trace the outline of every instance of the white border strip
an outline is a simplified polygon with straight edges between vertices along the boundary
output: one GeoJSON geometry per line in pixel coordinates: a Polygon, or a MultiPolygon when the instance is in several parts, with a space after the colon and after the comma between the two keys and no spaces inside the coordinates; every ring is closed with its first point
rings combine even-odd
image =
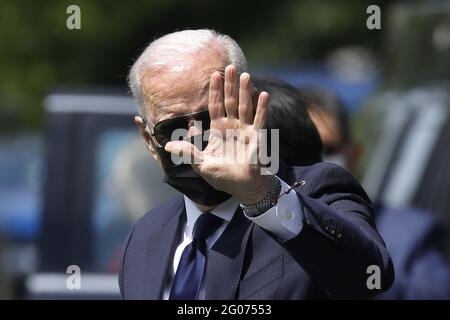
{"type": "Polygon", "coordinates": [[[123,95],[102,95],[80,94],[49,94],[44,100],[44,107],[47,112],[54,113],[97,113],[120,114],[137,114],[137,104],[135,99],[131,97],[123,95]]]}
{"type": "Polygon", "coordinates": [[[96,295],[107,295],[120,296],[120,292],[118,284],[118,279],[117,275],[97,274],[81,274],[81,289],[67,289],[66,282],[70,275],[66,274],[52,273],[42,273],[31,275],[27,278],[25,283],[27,292],[32,296],[37,295],[53,294],[62,295],[85,295],[89,294],[96,295]]]}

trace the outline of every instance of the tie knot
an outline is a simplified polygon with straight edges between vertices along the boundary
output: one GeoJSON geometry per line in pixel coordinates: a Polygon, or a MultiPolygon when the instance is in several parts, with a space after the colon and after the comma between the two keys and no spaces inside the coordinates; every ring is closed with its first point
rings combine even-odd
{"type": "Polygon", "coordinates": [[[193,239],[202,240],[206,240],[221,224],[223,220],[215,215],[211,213],[204,213],[200,215],[195,223],[193,234],[193,239]]]}

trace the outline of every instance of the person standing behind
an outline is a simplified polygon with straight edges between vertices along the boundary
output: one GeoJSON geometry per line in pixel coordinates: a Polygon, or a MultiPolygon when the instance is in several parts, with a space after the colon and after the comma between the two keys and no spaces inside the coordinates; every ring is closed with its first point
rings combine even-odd
{"type": "MultiPolygon", "coordinates": [[[[374,214],[378,230],[385,241],[393,260],[396,276],[391,289],[379,296],[378,299],[450,299],[450,268],[444,257],[442,246],[444,231],[439,225],[432,213],[413,208],[392,208],[379,203],[375,207],[374,214]]],[[[347,112],[345,107],[333,92],[318,88],[303,88],[300,92],[308,104],[309,111],[312,119],[318,129],[324,147],[323,160],[332,163],[339,164],[353,172],[362,149],[352,139],[347,112]]]]}

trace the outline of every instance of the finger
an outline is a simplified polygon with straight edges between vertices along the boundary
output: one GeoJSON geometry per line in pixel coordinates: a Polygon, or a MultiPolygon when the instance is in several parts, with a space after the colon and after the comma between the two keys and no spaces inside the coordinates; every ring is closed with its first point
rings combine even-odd
{"type": "Polygon", "coordinates": [[[211,121],[221,117],[225,117],[225,112],[223,102],[223,86],[222,77],[219,72],[214,72],[210,78],[209,96],[209,100],[208,104],[211,121]]]}
{"type": "Polygon", "coordinates": [[[225,74],[224,97],[224,102],[227,118],[238,118],[238,91],[237,70],[234,65],[228,65],[225,69],[225,74]]]}
{"type": "Polygon", "coordinates": [[[269,94],[264,91],[259,94],[256,112],[253,124],[254,128],[259,129],[264,127],[267,116],[269,103],[269,94]]]}
{"type": "MultiPolygon", "coordinates": [[[[257,106],[260,92],[259,91],[256,87],[253,88],[252,99],[252,104],[253,106],[257,106]]],[[[254,117],[256,112],[256,108],[253,108],[253,117],[254,117]]]]}
{"type": "Polygon", "coordinates": [[[239,100],[239,105],[238,109],[239,117],[241,123],[249,125],[253,123],[253,116],[252,118],[253,111],[252,98],[253,90],[253,86],[251,82],[250,75],[247,73],[242,73],[240,77],[239,100]]]}
{"type": "MultiPolygon", "coordinates": [[[[170,141],[165,146],[165,151],[172,153],[176,157],[183,163],[190,164],[194,166],[200,164],[202,159],[202,155],[201,151],[192,144],[186,141],[170,141]]],[[[173,161],[176,158],[172,158],[173,161]]]]}

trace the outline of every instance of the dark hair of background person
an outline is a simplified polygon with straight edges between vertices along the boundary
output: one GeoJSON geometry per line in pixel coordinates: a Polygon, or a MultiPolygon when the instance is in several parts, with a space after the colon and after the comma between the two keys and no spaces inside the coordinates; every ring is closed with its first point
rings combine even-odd
{"type": "Polygon", "coordinates": [[[269,77],[256,76],[253,80],[254,86],[260,91],[265,91],[270,94],[269,109],[265,127],[268,129],[279,129],[280,148],[279,149],[281,159],[290,166],[300,166],[309,165],[321,161],[322,143],[318,132],[308,113],[307,104],[298,89],[278,79],[269,77]]]}

